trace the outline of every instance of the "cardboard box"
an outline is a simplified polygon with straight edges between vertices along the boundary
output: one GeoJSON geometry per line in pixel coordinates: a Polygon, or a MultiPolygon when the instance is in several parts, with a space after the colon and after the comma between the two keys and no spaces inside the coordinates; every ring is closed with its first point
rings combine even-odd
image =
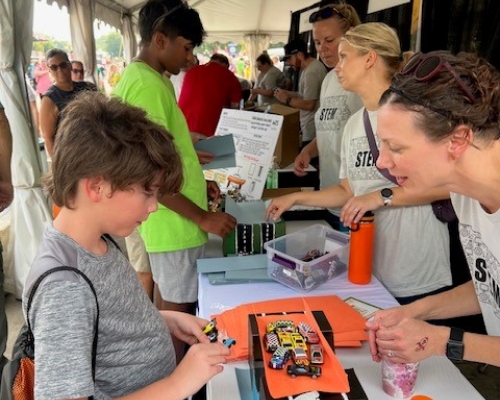
{"type": "MultiPolygon", "coordinates": [[[[275,155],[277,163],[280,168],[283,168],[294,162],[295,158],[299,154],[300,140],[300,127],[299,110],[279,104],[272,104],[268,113],[282,115],[284,118],[282,127],[278,139],[274,155],[275,155]]],[[[259,106],[252,111],[262,112],[266,111],[269,106],[259,106]]]]}
{"type": "Polygon", "coordinates": [[[301,191],[302,189],[298,187],[294,187],[296,188],[288,188],[264,189],[262,196],[262,200],[270,199],[289,194],[301,191]]]}

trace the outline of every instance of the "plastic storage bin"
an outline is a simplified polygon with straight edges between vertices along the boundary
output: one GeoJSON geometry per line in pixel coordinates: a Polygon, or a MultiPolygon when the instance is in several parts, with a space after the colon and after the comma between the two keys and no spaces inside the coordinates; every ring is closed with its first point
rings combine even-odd
{"type": "Polygon", "coordinates": [[[349,253],[349,235],[318,224],[310,227],[268,242],[264,244],[268,258],[268,275],[273,279],[291,288],[301,292],[309,291],[315,288],[343,272],[347,269],[349,253]]]}

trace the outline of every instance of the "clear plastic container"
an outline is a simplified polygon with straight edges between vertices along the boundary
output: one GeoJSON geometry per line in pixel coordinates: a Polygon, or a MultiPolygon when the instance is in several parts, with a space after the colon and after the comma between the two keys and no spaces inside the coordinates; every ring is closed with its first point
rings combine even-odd
{"type": "Polygon", "coordinates": [[[349,253],[349,235],[318,224],[296,232],[265,243],[268,259],[268,276],[285,285],[300,292],[307,292],[317,287],[343,272],[347,269],[349,253]]]}

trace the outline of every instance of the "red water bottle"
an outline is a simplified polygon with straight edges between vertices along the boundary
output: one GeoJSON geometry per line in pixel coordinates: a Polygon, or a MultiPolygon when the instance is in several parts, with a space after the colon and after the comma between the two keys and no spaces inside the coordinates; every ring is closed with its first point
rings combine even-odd
{"type": "Polygon", "coordinates": [[[348,278],[350,282],[357,284],[367,284],[371,282],[373,252],[375,228],[373,212],[369,211],[364,214],[359,223],[353,223],[350,228],[350,246],[349,259],[348,278]]]}

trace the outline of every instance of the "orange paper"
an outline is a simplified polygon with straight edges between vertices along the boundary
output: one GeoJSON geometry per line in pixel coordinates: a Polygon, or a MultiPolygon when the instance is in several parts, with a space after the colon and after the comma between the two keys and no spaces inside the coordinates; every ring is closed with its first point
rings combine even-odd
{"type": "MultiPolygon", "coordinates": [[[[267,324],[278,319],[283,319],[292,320],[296,326],[301,322],[307,322],[318,334],[323,350],[324,360],[324,364],[320,366],[322,371],[321,377],[314,380],[310,377],[298,377],[294,379],[289,376],[286,371],[287,366],[291,364],[290,360],[283,370],[275,370],[268,367],[272,354],[265,351],[263,340],[260,340],[264,362],[264,369],[269,391],[273,398],[279,398],[316,390],[316,391],[336,393],[339,392],[349,392],[349,384],[347,375],[330,346],[324,337],[305,299],[302,299],[302,304],[300,308],[304,310],[304,313],[297,314],[257,316],[257,320],[260,339],[265,334],[267,324]]],[[[260,309],[257,305],[255,308],[260,309]]]]}
{"type": "Polygon", "coordinates": [[[211,317],[217,319],[217,326],[222,333],[235,339],[238,343],[231,348],[231,356],[228,361],[238,361],[248,359],[248,315],[258,313],[268,313],[294,311],[303,311],[306,305],[313,311],[319,310],[323,311],[329,322],[334,333],[335,347],[361,347],[361,340],[368,340],[365,331],[365,319],[351,307],[336,296],[317,296],[315,297],[296,297],[245,304],[211,317]]]}

